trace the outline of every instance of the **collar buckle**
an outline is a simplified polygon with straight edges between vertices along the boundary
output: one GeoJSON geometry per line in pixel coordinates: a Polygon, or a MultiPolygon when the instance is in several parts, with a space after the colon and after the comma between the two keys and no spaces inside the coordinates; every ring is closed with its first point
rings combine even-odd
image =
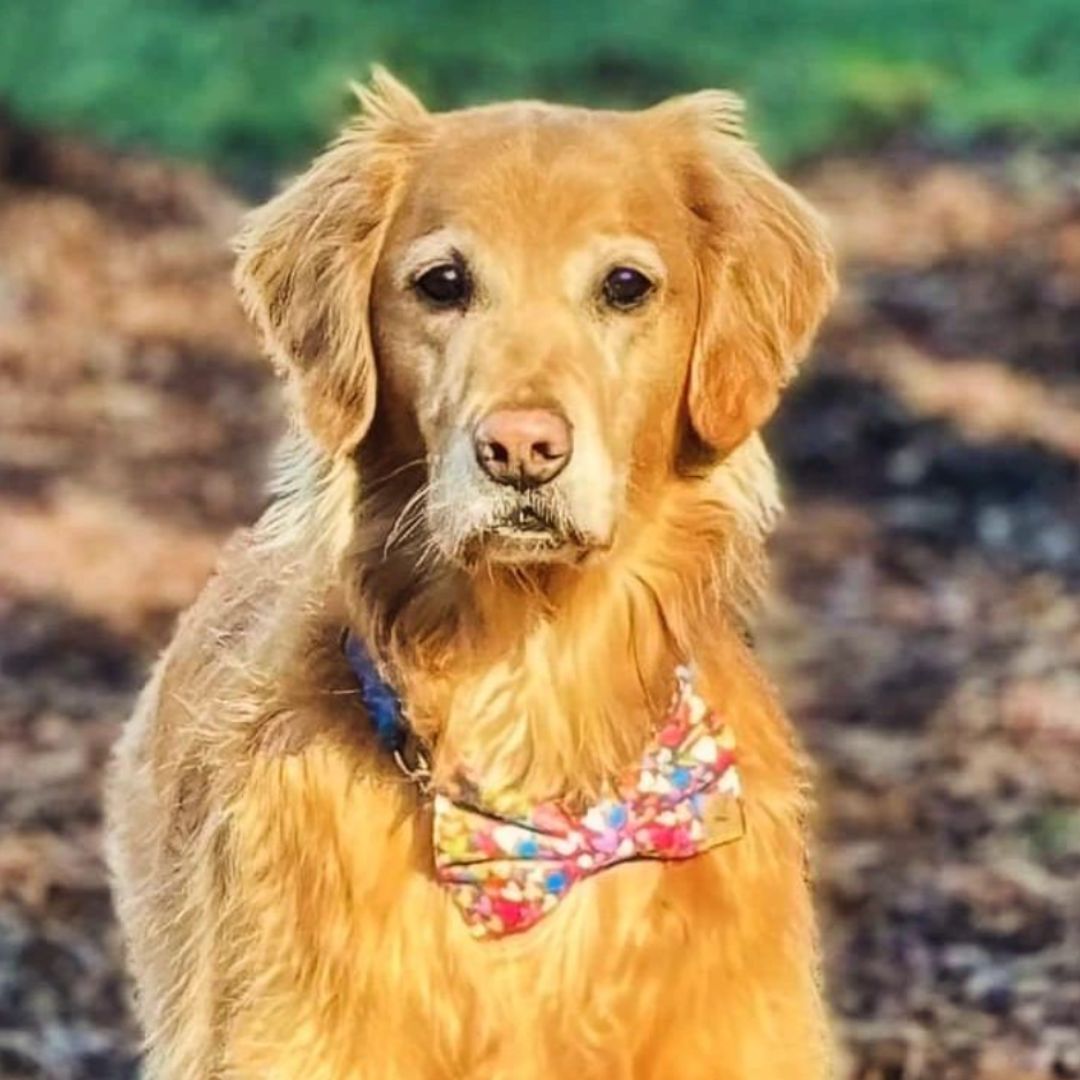
{"type": "Polygon", "coordinates": [[[403,775],[416,786],[422,795],[430,794],[432,783],[432,772],[428,758],[418,747],[415,751],[415,764],[410,764],[403,750],[399,748],[392,751],[393,760],[403,775]]]}

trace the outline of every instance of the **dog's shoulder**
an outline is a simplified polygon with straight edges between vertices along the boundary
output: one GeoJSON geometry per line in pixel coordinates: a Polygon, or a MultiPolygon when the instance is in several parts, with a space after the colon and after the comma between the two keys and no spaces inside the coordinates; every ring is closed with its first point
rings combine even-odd
{"type": "Polygon", "coordinates": [[[174,637],[163,659],[169,682],[198,683],[218,668],[223,678],[233,666],[229,661],[242,658],[256,644],[254,639],[268,612],[272,610],[287,584],[278,559],[258,544],[253,530],[243,528],[233,535],[223,549],[213,572],[197,599],[181,617],[174,637]]]}
{"type": "Polygon", "coordinates": [[[293,582],[286,553],[269,550],[259,544],[256,530],[238,530],[225,545],[213,573],[192,605],[180,618],[174,634],[137,704],[135,720],[154,731],[155,738],[168,739],[175,753],[190,731],[205,739],[215,728],[215,715],[249,700],[259,681],[260,655],[266,652],[279,611],[293,582]]]}

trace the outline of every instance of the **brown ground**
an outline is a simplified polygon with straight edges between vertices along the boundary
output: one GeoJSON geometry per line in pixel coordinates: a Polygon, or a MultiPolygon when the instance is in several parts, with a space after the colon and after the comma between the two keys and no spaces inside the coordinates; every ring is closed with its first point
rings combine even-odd
{"type": "MultiPolygon", "coordinates": [[[[770,435],[789,480],[791,514],[776,540],[778,597],[761,623],[760,642],[821,768],[822,816],[817,868],[826,923],[832,1000],[851,1051],[852,1078],[1046,1080],[1080,1074],[1080,607],[1080,172],[1066,156],[1015,152],[961,162],[896,148],[876,160],[830,159],[804,176],[804,186],[833,216],[848,263],[845,302],[770,435]]],[[[0,1077],[132,1077],[135,1046],[99,850],[99,769],[148,662],[204,578],[227,531],[260,510],[265,449],[279,426],[276,395],[230,294],[225,243],[238,206],[201,174],[22,134],[0,120],[0,964],[0,1077]]]]}

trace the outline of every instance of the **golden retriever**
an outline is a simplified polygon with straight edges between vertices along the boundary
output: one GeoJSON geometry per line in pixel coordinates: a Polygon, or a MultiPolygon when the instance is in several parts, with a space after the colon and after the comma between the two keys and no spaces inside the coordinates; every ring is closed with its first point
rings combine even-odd
{"type": "Polygon", "coordinates": [[[835,292],[831,251],[816,213],[768,168],[744,136],[737,97],[710,90],[630,113],[521,102],[434,115],[392,77],[377,70],[354,121],[300,179],[249,217],[238,243],[237,287],[288,387],[294,421],[267,516],[234,540],[155,671],[118,746],[108,782],[109,852],[152,1078],[282,1078],[286,1080],[620,1080],[800,1080],[828,1075],[829,1046],[807,872],[805,770],[792,732],[744,640],[744,622],[761,584],[763,540],[778,505],[771,465],[758,436],[835,292]],[[694,664],[697,691],[736,736],[744,831],[739,839],[681,859],[631,858],[578,882],[556,909],[522,932],[477,939],[435,869],[432,804],[464,761],[486,788],[528,805],[591,806],[650,746],[680,664],[694,664]],[[343,631],[360,641],[403,704],[411,749],[389,754],[373,729],[342,646],[343,631]]]}

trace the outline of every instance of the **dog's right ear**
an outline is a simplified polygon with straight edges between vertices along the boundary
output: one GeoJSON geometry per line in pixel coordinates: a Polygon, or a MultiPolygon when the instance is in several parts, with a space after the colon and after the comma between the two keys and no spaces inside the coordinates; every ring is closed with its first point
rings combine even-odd
{"type": "Polygon", "coordinates": [[[376,377],[369,313],[372,279],[387,227],[396,207],[413,152],[423,139],[432,119],[415,95],[382,69],[376,68],[369,86],[352,86],[360,102],[360,113],[309,169],[278,196],[248,215],[235,244],[238,257],[234,279],[242,301],[274,363],[288,377],[302,421],[330,454],[350,454],[365,435],[375,409],[376,377]]]}

